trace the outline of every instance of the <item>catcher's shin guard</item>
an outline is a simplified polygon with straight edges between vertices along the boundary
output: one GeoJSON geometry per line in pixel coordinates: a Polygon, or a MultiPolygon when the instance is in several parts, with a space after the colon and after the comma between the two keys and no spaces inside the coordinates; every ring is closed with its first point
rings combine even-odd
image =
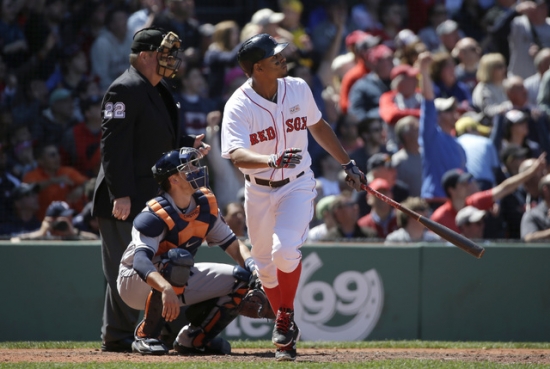
{"type": "Polygon", "coordinates": [[[220,334],[239,314],[238,307],[248,290],[247,282],[237,280],[234,289],[231,294],[192,305],[186,311],[186,316],[193,327],[198,328],[192,339],[192,346],[198,348],[203,347],[210,341],[220,334]]]}
{"type": "Polygon", "coordinates": [[[152,289],[147,299],[145,309],[144,317],[137,327],[135,334],[136,338],[159,338],[162,327],[165,321],[162,315],[163,304],[162,303],[162,292],[152,289]]]}

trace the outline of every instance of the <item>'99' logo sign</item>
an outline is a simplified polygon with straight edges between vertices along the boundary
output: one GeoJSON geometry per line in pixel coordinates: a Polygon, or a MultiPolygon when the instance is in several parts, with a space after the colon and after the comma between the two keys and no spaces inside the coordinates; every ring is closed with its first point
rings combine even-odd
{"type": "MultiPolygon", "coordinates": [[[[310,281],[313,274],[323,266],[322,262],[318,254],[313,252],[303,260],[301,277],[295,303],[295,320],[301,331],[302,340],[319,341],[346,341],[365,340],[378,322],[383,306],[384,289],[379,274],[373,269],[365,272],[353,271],[346,271],[336,276],[332,284],[321,280],[310,281]]],[[[230,337],[239,337],[244,334],[249,337],[260,338],[271,334],[273,322],[269,321],[240,317],[226,328],[226,335],[230,337]]]]}

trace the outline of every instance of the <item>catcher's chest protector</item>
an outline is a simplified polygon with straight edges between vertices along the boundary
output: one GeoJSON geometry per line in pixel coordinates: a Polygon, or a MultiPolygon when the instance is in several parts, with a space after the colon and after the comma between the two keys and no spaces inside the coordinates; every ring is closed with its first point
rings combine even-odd
{"type": "Polygon", "coordinates": [[[180,214],[165,198],[160,196],[150,200],[147,204],[149,209],[165,222],[168,229],[165,238],[160,244],[156,255],[162,254],[173,248],[180,247],[184,248],[194,256],[208,233],[212,227],[218,216],[218,207],[216,199],[212,192],[206,188],[202,188],[193,194],[197,207],[188,214],[180,214]]]}

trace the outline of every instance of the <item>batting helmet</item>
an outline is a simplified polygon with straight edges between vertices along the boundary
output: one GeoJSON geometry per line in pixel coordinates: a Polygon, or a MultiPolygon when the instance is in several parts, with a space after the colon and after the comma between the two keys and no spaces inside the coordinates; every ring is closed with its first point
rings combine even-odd
{"type": "Polygon", "coordinates": [[[238,61],[240,66],[246,74],[250,76],[252,72],[253,65],[263,59],[271,57],[281,52],[288,44],[288,42],[284,43],[279,43],[271,36],[265,33],[263,34],[255,35],[243,43],[240,48],[238,54],[238,61]]]}
{"type": "Polygon", "coordinates": [[[153,175],[159,184],[174,174],[178,173],[182,173],[186,176],[184,178],[191,184],[193,188],[197,189],[201,187],[208,187],[208,168],[205,166],[201,166],[200,161],[204,156],[197,149],[186,147],[184,147],[178,150],[173,150],[163,155],[155,164],[152,168],[153,175]]]}

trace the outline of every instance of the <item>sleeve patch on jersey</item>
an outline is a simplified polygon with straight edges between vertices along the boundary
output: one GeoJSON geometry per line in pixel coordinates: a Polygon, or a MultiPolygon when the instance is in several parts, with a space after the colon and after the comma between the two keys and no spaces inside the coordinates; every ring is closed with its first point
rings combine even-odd
{"type": "Polygon", "coordinates": [[[139,232],[148,237],[157,237],[161,235],[166,226],[164,222],[154,214],[150,212],[141,212],[134,220],[133,225],[139,232]]]}
{"type": "Polygon", "coordinates": [[[292,114],[296,113],[300,111],[300,109],[299,105],[297,105],[290,108],[290,113],[292,114]]]}
{"type": "Polygon", "coordinates": [[[113,103],[111,102],[107,102],[104,107],[104,119],[124,119],[125,117],[125,104],[122,102],[117,102],[113,103]]]}

